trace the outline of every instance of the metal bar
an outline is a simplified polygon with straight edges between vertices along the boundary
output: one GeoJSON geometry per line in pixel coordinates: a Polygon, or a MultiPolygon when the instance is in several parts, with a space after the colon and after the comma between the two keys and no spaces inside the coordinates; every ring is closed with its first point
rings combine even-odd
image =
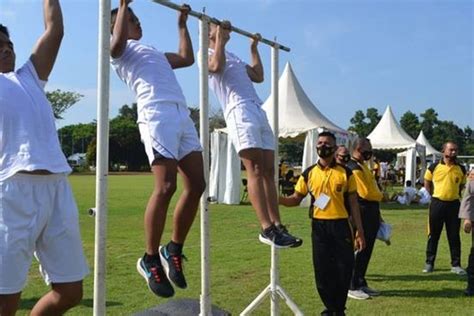
{"type": "MultiPolygon", "coordinates": [[[[209,45],[208,30],[209,26],[206,16],[199,20],[199,40],[200,52],[199,56],[200,108],[200,138],[203,149],[203,157],[204,175],[206,184],[209,183],[209,102],[208,75],[208,49],[209,45]]],[[[200,309],[200,316],[206,316],[211,315],[210,279],[210,238],[209,233],[210,229],[208,207],[209,186],[206,185],[206,189],[201,197],[200,204],[201,226],[201,286],[200,309]]]]}
{"type": "Polygon", "coordinates": [[[105,285],[106,267],[106,237],[107,215],[107,186],[108,164],[109,130],[109,81],[110,77],[109,73],[110,39],[110,17],[111,5],[110,0],[101,0],[99,3],[99,23],[98,56],[98,77],[97,140],[96,183],[95,251],[94,262],[94,288],[93,311],[93,316],[101,316],[106,314],[106,289],[105,285]]]}
{"type": "MultiPolygon", "coordinates": [[[[199,19],[203,19],[205,15],[209,21],[215,24],[220,25],[222,21],[216,18],[210,17],[202,13],[195,11],[191,10],[188,14],[199,19]]],[[[272,41],[262,37],[259,41],[270,46],[289,52],[290,48],[287,47],[274,41],[272,41]]],[[[178,11],[180,10],[182,6],[166,0],[150,0],[156,3],[178,11]]],[[[246,31],[232,25],[231,31],[242,35],[251,38],[255,35],[254,34],[246,31]]]]}

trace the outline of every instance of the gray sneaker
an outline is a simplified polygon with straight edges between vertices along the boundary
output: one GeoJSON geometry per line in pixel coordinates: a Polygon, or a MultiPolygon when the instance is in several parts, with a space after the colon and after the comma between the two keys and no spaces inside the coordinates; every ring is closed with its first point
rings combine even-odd
{"type": "Polygon", "coordinates": [[[359,289],[357,290],[349,290],[348,293],[348,297],[353,299],[360,300],[365,300],[370,298],[370,295],[369,295],[363,291],[359,289]]]}
{"type": "Polygon", "coordinates": [[[466,271],[462,268],[460,266],[456,266],[451,268],[451,272],[456,274],[459,275],[466,275],[466,271]]]}
{"type": "Polygon", "coordinates": [[[432,273],[434,269],[434,266],[431,264],[425,264],[425,266],[423,270],[421,271],[424,273],[432,273]]]}
{"type": "Polygon", "coordinates": [[[378,296],[380,295],[380,291],[378,291],[367,286],[364,286],[360,288],[360,290],[372,297],[374,296],[378,296]]]}

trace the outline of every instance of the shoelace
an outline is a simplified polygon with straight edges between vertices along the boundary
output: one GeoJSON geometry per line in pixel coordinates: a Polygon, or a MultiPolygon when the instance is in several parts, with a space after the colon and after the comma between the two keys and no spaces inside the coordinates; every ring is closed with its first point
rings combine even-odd
{"type": "Polygon", "coordinates": [[[158,268],[155,266],[154,266],[150,268],[151,273],[155,281],[155,282],[159,283],[161,282],[161,278],[159,274],[158,268]]]}
{"type": "Polygon", "coordinates": [[[182,259],[186,260],[187,262],[187,258],[182,254],[180,255],[170,255],[171,258],[176,271],[179,272],[183,271],[182,270],[182,259]]]}

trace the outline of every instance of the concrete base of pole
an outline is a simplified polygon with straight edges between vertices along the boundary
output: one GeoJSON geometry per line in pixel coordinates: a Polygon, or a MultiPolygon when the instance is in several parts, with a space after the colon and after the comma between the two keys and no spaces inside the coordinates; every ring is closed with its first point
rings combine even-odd
{"type": "MultiPolygon", "coordinates": [[[[165,303],[151,308],[137,313],[132,315],[137,316],[181,316],[200,315],[200,303],[199,299],[188,299],[176,299],[170,300],[165,303]]],[[[212,307],[211,314],[213,316],[229,316],[232,314],[213,305],[212,307]]]]}

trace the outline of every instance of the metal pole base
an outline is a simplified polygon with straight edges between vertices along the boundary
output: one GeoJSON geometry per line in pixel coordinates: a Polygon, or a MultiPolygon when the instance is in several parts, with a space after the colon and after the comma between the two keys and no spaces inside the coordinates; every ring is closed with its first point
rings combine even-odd
{"type": "MultiPolygon", "coordinates": [[[[172,299],[165,303],[151,308],[137,313],[133,314],[133,316],[168,316],[170,315],[179,316],[200,315],[200,300],[196,299],[189,299],[186,298],[182,299],[172,299]]],[[[216,306],[212,306],[211,310],[208,316],[230,316],[231,313],[222,309],[221,309],[216,306]]]]}
{"type": "Polygon", "coordinates": [[[285,291],[283,288],[278,285],[276,286],[276,290],[272,293],[271,289],[271,285],[268,285],[246,308],[245,310],[241,312],[240,316],[250,315],[252,311],[256,309],[263,301],[269,294],[272,301],[278,299],[277,294],[286,304],[293,312],[296,315],[301,316],[305,314],[301,311],[296,304],[285,291]]]}

